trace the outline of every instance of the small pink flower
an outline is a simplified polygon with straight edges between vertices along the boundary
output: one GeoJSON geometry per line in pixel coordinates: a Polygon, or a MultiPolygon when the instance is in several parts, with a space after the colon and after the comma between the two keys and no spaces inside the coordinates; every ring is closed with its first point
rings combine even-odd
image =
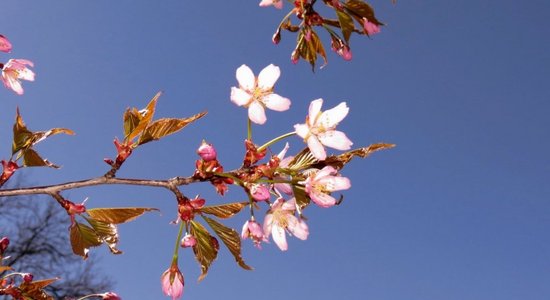
{"type": "Polygon", "coordinates": [[[195,237],[192,235],[188,233],[186,233],[186,235],[182,238],[181,243],[181,247],[186,248],[195,246],[197,242],[195,237]]]}
{"type": "Polygon", "coordinates": [[[270,194],[269,190],[265,185],[261,184],[252,184],[250,188],[250,194],[254,200],[259,201],[265,201],[270,199],[270,194]]]}
{"type": "Polygon", "coordinates": [[[349,61],[352,59],[352,55],[351,50],[348,45],[344,45],[344,46],[336,51],[338,55],[340,55],[344,60],[349,61]]]}
{"type": "Polygon", "coordinates": [[[163,293],[167,296],[171,296],[173,300],[180,299],[183,293],[184,283],[184,278],[176,263],[173,263],[170,268],[163,273],[161,277],[161,285],[163,293]]]}
{"type": "Polygon", "coordinates": [[[262,241],[266,241],[263,231],[260,225],[252,218],[252,219],[245,222],[242,228],[241,234],[241,238],[244,239],[250,238],[254,243],[254,244],[257,248],[261,249],[261,243],[262,241]]]}
{"type": "Polygon", "coordinates": [[[280,68],[271,64],[262,70],[256,79],[251,69],[247,66],[243,65],[236,70],[236,77],[239,83],[239,87],[231,87],[231,101],[240,106],[248,107],[248,116],[251,121],[257,124],[263,124],[266,122],[265,107],[277,111],[284,111],[288,110],[291,104],[290,100],[272,92],[273,88],[280,75],[280,68]]]}
{"type": "Polygon", "coordinates": [[[0,36],[0,51],[8,53],[10,52],[12,48],[12,44],[10,42],[5,36],[1,35],[0,36]]]}
{"type": "Polygon", "coordinates": [[[350,150],[352,143],[343,132],[335,130],[338,123],[344,119],[348,113],[349,109],[344,101],[333,108],[323,112],[320,110],[324,99],[318,99],[311,102],[309,109],[309,114],[306,118],[306,124],[295,124],[296,134],[303,138],[312,154],[319,160],[324,160],[326,157],[326,152],[324,146],[330,147],[339,150],[350,150]]]}
{"type": "Polygon", "coordinates": [[[116,293],[112,292],[108,292],[106,293],[98,295],[103,298],[101,299],[103,300],[121,300],[121,296],[120,298],[116,293]]]}
{"type": "Polygon", "coordinates": [[[27,65],[32,67],[33,63],[31,61],[23,59],[10,59],[2,68],[2,80],[6,88],[13,90],[17,95],[22,95],[24,91],[21,84],[20,80],[34,81],[35,73],[27,67],[27,65]]]}
{"type": "Polygon", "coordinates": [[[380,28],[377,24],[370,22],[369,21],[367,18],[363,18],[363,25],[364,29],[367,34],[367,35],[371,35],[376,34],[380,32],[380,28]]]}
{"type": "Polygon", "coordinates": [[[266,7],[272,5],[277,8],[280,9],[282,9],[283,5],[283,1],[281,0],[262,0],[259,4],[260,7],[266,7]]]}
{"type": "Polygon", "coordinates": [[[210,144],[206,143],[206,141],[203,141],[199,148],[198,147],[197,154],[205,161],[209,161],[216,160],[217,156],[217,153],[215,148],[210,144]]]}
{"type": "Polygon", "coordinates": [[[330,166],[325,166],[324,168],[311,174],[304,183],[306,192],[312,200],[313,202],[322,207],[330,207],[336,204],[336,199],[330,195],[331,192],[336,191],[349,189],[351,186],[350,180],[346,177],[338,176],[337,170],[330,166]]]}
{"type": "Polygon", "coordinates": [[[273,236],[273,240],[282,251],[286,251],[288,248],[285,231],[292,235],[293,235],[302,240],[306,240],[308,236],[309,232],[307,224],[301,219],[298,218],[293,214],[296,209],[295,197],[285,202],[281,197],[273,203],[264,220],[263,228],[266,239],[271,235],[273,236]]]}

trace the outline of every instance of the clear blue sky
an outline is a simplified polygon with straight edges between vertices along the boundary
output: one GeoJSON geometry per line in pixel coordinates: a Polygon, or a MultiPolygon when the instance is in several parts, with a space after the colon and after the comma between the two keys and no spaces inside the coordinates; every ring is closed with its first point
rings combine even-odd
{"type": "MultiPolygon", "coordinates": [[[[63,166],[61,170],[37,169],[21,171],[31,183],[48,184],[102,175],[108,168],[101,159],[114,156],[113,137],[122,137],[121,116],[127,106],[143,107],[159,89],[165,92],[158,105],[157,117],[185,117],[207,109],[208,116],[176,135],[138,149],[118,176],[162,179],[193,173],[194,152],[203,137],[216,145],[225,168],[238,167],[245,131],[245,110],[229,102],[230,87],[236,85],[235,69],[244,63],[257,72],[270,63],[280,66],[283,72],[276,91],[294,101],[288,113],[268,112],[268,125],[258,128],[255,135],[269,138],[292,129],[292,124],[303,122],[310,100],[323,97],[327,108],[346,100],[352,111],[340,126],[358,147],[381,141],[396,143],[399,147],[350,164],[343,172],[353,181],[342,206],[329,209],[311,207],[307,212],[311,232],[308,241],[290,240],[289,251],[283,254],[272,243],[259,252],[246,240],[243,256],[256,269],[251,273],[238,268],[227,250],[222,250],[205,281],[196,284],[199,268],[188,250],[179,262],[186,279],[184,299],[336,299],[417,300],[456,299],[548,299],[550,293],[550,90],[548,82],[550,76],[549,1],[399,1],[394,7],[389,0],[372,2],[385,26],[374,38],[352,37],[353,62],[344,62],[331,51],[328,66],[313,73],[303,61],[295,66],[288,61],[296,37],[286,32],[278,47],[271,44],[271,35],[286,11],[259,8],[256,1],[35,1],[3,0],[0,33],[8,36],[15,46],[10,57],[34,60],[37,81],[24,84],[26,94],[20,98],[8,90],[0,89],[0,119],[1,157],[9,157],[12,124],[17,104],[31,130],[68,126],[78,134],[73,137],[54,137],[38,147],[48,159],[63,166]]],[[[116,291],[125,299],[163,299],[158,278],[168,266],[177,229],[167,223],[177,215],[173,196],[163,190],[112,186],[69,191],[63,195],[75,201],[90,197],[89,206],[152,206],[162,209],[162,215],[152,214],[120,227],[123,255],[112,257],[104,247],[91,253],[102,257],[102,269],[118,280],[116,291]]],[[[212,203],[220,201],[206,184],[182,189],[189,197],[201,192],[212,203]]],[[[224,201],[245,199],[241,191],[233,187],[224,201]]],[[[229,223],[240,227],[247,217],[245,213],[229,223]]],[[[295,152],[304,144],[297,138],[289,140],[295,152]]]]}

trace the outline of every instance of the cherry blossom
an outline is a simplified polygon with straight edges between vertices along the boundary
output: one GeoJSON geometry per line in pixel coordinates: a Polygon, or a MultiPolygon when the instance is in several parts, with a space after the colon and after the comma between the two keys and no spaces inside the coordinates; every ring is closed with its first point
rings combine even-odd
{"type": "Polygon", "coordinates": [[[2,80],[6,88],[13,90],[17,95],[22,95],[24,91],[21,85],[20,80],[34,81],[35,73],[26,66],[33,66],[33,63],[31,61],[24,59],[10,59],[6,64],[2,66],[2,80]]]}
{"type": "Polygon", "coordinates": [[[0,51],[8,53],[10,52],[12,48],[12,44],[10,42],[5,36],[1,35],[0,36],[0,51]]]}
{"type": "Polygon", "coordinates": [[[184,278],[176,263],[173,263],[170,268],[163,273],[161,277],[161,285],[163,293],[167,296],[171,296],[173,300],[180,299],[183,293],[184,283],[184,278]]]}
{"type": "Polygon", "coordinates": [[[311,173],[309,177],[303,183],[305,186],[305,190],[313,202],[322,207],[330,207],[336,204],[336,199],[330,195],[331,192],[336,191],[349,189],[351,186],[350,180],[346,177],[338,176],[337,170],[331,166],[326,166],[322,169],[311,173]]]}
{"type": "Polygon", "coordinates": [[[333,108],[323,112],[320,110],[324,99],[318,99],[311,102],[309,108],[309,114],[306,118],[306,123],[302,124],[296,124],[294,127],[298,136],[302,137],[307,144],[309,149],[316,159],[323,160],[326,158],[326,152],[323,145],[329,147],[339,150],[350,150],[352,143],[343,132],[335,130],[339,122],[345,118],[349,111],[345,101],[333,108]]]}
{"type": "MultiPolygon", "coordinates": [[[[283,149],[277,156],[279,160],[280,160],[279,165],[280,168],[284,168],[288,167],[289,163],[295,158],[293,156],[285,157],[286,153],[289,149],[289,145],[290,144],[286,143],[284,148],[283,149]]],[[[289,195],[293,195],[292,187],[290,184],[286,183],[275,183],[274,188],[279,194],[282,193],[289,195]]],[[[285,180],[289,178],[285,176],[285,177],[279,175],[274,178],[276,180],[285,180]]]]}
{"type": "Polygon", "coordinates": [[[363,27],[365,31],[368,35],[371,35],[376,34],[380,32],[380,27],[374,23],[370,22],[369,21],[367,18],[363,18],[363,27]]]}
{"type": "Polygon", "coordinates": [[[261,243],[262,241],[266,241],[266,239],[262,230],[261,226],[252,218],[244,223],[241,233],[241,238],[244,239],[250,238],[254,243],[254,244],[257,248],[261,249],[261,243]]]}
{"type": "Polygon", "coordinates": [[[263,227],[265,238],[267,239],[271,234],[276,245],[283,251],[287,251],[288,247],[285,231],[292,235],[293,235],[302,240],[306,240],[308,236],[309,232],[307,224],[301,219],[297,218],[294,214],[296,208],[295,197],[285,202],[283,198],[279,198],[273,203],[264,220],[263,227]]]}
{"type": "Polygon", "coordinates": [[[273,88],[280,75],[280,68],[271,64],[262,70],[256,79],[251,69],[244,64],[236,70],[236,77],[239,83],[239,87],[231,87],[231,101],[240,106],[248,107],[248,116],[251,121],[260,125],[266,123],[265,107],[277,111],[285,111],[289,109],[291,101],[277,94],[273,93],[273,88]]]}
{"type": "Polygon", "coordinates": [[[188,233],[186,233],[184,237],[182,239],[180,245],[184,248],[193,247],[195,246],[197,242],[196,238],[192,235],[188,233]]]}
{"type": "Polygon", "coordinates": [[[264,7],[272,5],[277,8],[280,9],[282,9],[283,5],[283,1],[281,0],[262,0],[259,4],[259,6],[264,7]]]}
{"type": "Polygon", "coordinates": [[[270,193],[268,187],[262,184],[252,184],[250,188],[250,194],[252,198],[256,201],[265,201],[270,199],[270,193]]]}

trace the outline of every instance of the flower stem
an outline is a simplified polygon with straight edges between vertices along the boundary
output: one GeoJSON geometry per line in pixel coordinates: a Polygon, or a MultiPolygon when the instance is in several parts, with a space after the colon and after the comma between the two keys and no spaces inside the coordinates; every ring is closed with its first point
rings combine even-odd
{"type": "Polygon", "coordinates": [[[296,132],[291,132],[284,134],[271,140],[258,148],[257,147],[257,151],[261,151],[273,144],[283,139],[291,136],[296,134],[296,132]]]}
{"type": "Polygon", "coordinates": [[[251,140],[252,136],[252,134],[251,121],[249,117],[247,120],[247,140],[251,140]]]}
{"type": "Polygon", "coordinates": [[[178,255],[179,248],[184,226],[185,226],[186,222],[182,221],[180,224],[180,226],[178,234],[175,245],[174,253],[172,261],[172,265],[173,264],[177,263],[178,255]]]}

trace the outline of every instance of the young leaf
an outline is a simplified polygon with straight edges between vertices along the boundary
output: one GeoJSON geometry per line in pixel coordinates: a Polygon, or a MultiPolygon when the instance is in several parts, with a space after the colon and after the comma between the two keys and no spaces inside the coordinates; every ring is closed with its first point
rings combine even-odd
{"type": "Polygon", "coordinates": [[[247,201],[245,202],[239,202],[224,204],[219,205],[205,206],[200,209],[200,212],[207,214],[213,215],[219,218],[225,219],[229,218],[238,213],[246,206],[250,203],[247,201]]]}
{"type": "Polygon", "coordinates": [[[31,143],[32,132],[27,129],[25,124],[21,116],[18,107],[16,113],[16,119],[13,128],[12,155],[23,148],[29,147],[31,143]]]}
{"type": "Polygon", "coordinates": [[[130,141],[142,133],[149,124],[153,117],[158,99],[162,94],[162,92],[158,92],[152,99],[145,108],[142,112],[137,112],[141,115],[138,125],[133,128],[133,129],[125,138],[126,141],[130,141]]]}
{"type": "Polygon", "coordinates": [[[93,219],[104,222],[108,223],[117,224],[125,223],[133,220],[140,216],[146,212],[153,211],[159,211],[155,208],[133,207],[129,207],[127,208],[93,208],[86,211],[93,219]]]}
{"type": "Polygon", "coordinates": [[[216,233],[218,235],[234,257],[239,266],[247,270],[252,270],[252,267],[248,266],[244,261],[241,255],[241,239],[238,233],[233,229],[227,227],[213,219],[207,217],[203,215],[201,215],[209,225],[216,233]]]}
{"type": "Polygon", "coordinates": [[[353,20],[350,16],[350,15],[343,11],[336,9],[336,11],[339,23],[342,33],[342,34],[347,45],[349,43],[349,39],[355,27],[353,20]]]}
{"type": "Polygon", "coordinates": [[[1,273],[5,271],[11,270],[13,269],[9,266],[0,266],[0,273],[1,273]]]}
{"type": "Polygon", "coordinates": [[[43,289],[50,284],[58,280],[57,278],[52,278],[54,279],[49,279],[29,282],[25,282],[21,283],[19,289],[21,293],[22,299],[45,300],[54,300],[54,298],[46,293],[43,289]]]}
{"type": "Polygon", "coordinates": [[[327,165],[329,165],[337,169],[341,169],[350,161],[356,156],[363,158],[367,157],[371,154],[377,151],[388,149],[392,148],[396,146],[395,144],[383,143],[375,143],[377,144],[372,144],[367,147],[360,148],[352,150],[336,156],[332,155],[328,157],[323,161],[313,166],[320,169],[327,165]]]}
{"type": "Polygon", "coordinates": [[[89,248],[98,246],[102,243],[95,230],[88,226],[77,222],[70,227],[70,239],[73,252],[78,255],[83,257],[85,260],[88,256],[89,248]]]}
{"type": "Polygon", "coordinates": [[[374,9],[368,4],[360,0],[347,0],[344,4],[344,8],[360,23],[363,21],[360,19],[364,18],[368,19],[368,21],[377,25],[385,25],[379,21],[375,16],[374,9]]]}
{"type": "Polygon", "coordinates": [[[60,167],[50,162],[46,159],[43,159],[36,151],[31,148],[22,151],[23,157],[23,165],[27,167],[40,167],[45,166],[53,168],[60,168],[60,167]]]}
{"type": "Polygon", "coordinates": [[[217,257],[219,246],[216,239],[210,235],[208,231],[199,223],[195,221],[190,221],[191,225],[191,234],[196,238],[197,242],[193,249],[196,259],[199,263],[201,267],[201,274],[198,279],[199,282],[206,277],[209,268],[212,263],[217,257]]]}
{"type": "Polygon", "coordinates": [[[289,163],[287,168],[293,170],[303,170],[308,168],[312,165],[318,162],[318,161],[313,155],[310,151],[308,147],[306,147],[295,156],[290,163],[289,163]]]}
{"type": "Polygon", "coordinates": [[[119,242],[117,227],[113,224],[89,218],[85,218],[92,227],[102,243],[105,243],[113,254],[120,254],[123,252],[116,248],[116,244],[119,242]]]}
{"type": "Polygon", "coordinates": [[[182,129],[189,124],[202,117],[207,113],[205,111],[187,118],[183,118],[179,119],[175,118],[166,118],[160,119],[155,121],[146,128],[141,135],[138,142],[138,145],[144,144],[151,141],[159,139],[163,137],[174,133],[182,129]]]}
{"type": "Polygon", "coordinates": [[[299,209],[300,212],[306,207],[310,204],[310,199],[305,191],[304,187],[293,185],[292,188],[293,194],[295,198],[296,202],[296,204],[300,210],[299,209]]]}
{"type": "Polygon", "coordinates": [[[123,116],[123,122],[124,136],[127,137],[131,134],[140,121],[142,116],[136,108],[128,108],[125,112],[123,116]]]}

